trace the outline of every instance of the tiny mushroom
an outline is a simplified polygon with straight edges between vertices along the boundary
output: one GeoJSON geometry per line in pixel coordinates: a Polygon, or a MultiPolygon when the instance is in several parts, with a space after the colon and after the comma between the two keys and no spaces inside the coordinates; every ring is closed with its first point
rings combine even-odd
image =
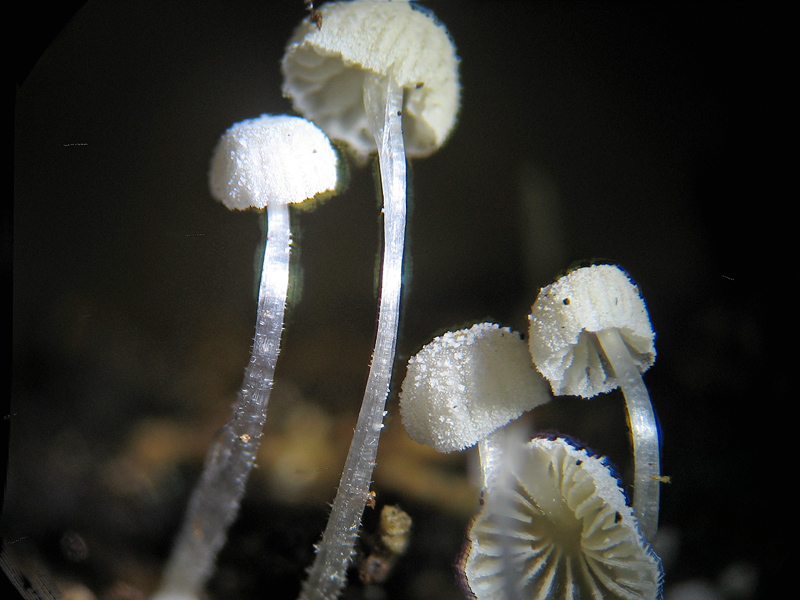
{"type": "Polygon", "coordinates": [[[336,598],[344,586],[346,570],[352,556],[372,477],[396,353],[406,221],[406,157],[428,156],[446,141],[455,124],[460,102],[458,59],[447,31],[430,14],[407,0],[355,0],[348,2],[328,2],[319,9],[314,20],[304,20],[290,39],[282,63],[283,91],[300,114],[316,122],[332,139],[346,143],[362,164],[377,149],[383,199],[383,248],[376,339],[362,406],[331,514],[301,595],[304,600],[336,598]]]}
{"type": "Polygon", "coordinates": [[[477,600],[504,598],[536,598],[542,600],[571,600],[577,598],[601,598],[627,600],[654,600],[661,597],[663,574],[661,562],[639,530],[636,518],[606,460],[576,447],[564,438],[537,437],[524,445],[521,456],[512,469],[510,482],[484,489],[482,509],[471,525],[468,534],[468,546],[461,566],[468,586],[477,600]]]}
{"type": "Polygon", "coordinates": [[[525,343],[516,332],[492,323],[479,323],[470,328],[447,333],[432,340],[410,359],[400,393],[400,406],[402,421],[410,437],[441,452],[459,451],[478,444],[481,482],[484,487],[493,480],[503,476],[512,459],[505,450],[524,434],[512,422],[522,414],[551,399],[545,381],[535,372],[525,343]]]}
{"type": "Polygon", "coordinates": [[[402,136],[406,154],[410,157],[424,157],[436,151],[447,139],[455,126],[460,105],[459,62],[453,43],[447,31],[430,12],[407,0],[354,0],[350,2],[328,2],[319,9],[324,27],[305,21],[297,28],[288,44],[282,65],[284,79],[283,90],[299,113],[315,122],[333,139],[346,142],[361,161],[380,148],[380,139],[376,139],[374,122],[390,119],[387,129],[399,129],[402,120],[402,136]],[[396,102],[390,95],[397,95],[395,110],[386,110],[383,105],[363,101],[366,94],[385,98],[385,102],[396,102]]]}
{"type": "Polygon", "coordinates": [[[250,361],[245,371],[243,384],[231,418],[220,431],[208,452],[201,478],[192,494],[183,525],[175,544],[155,599],[198,598],[205,583],[212,573],[217,554],[225,541],[228,528],[236,516],[249,474],[253,466],[263,428],[279,350],[289,278],[290,234],[288,204],[334,193],[337,187],[338,157],[326,135],[314,124],[300,117],[265,115],[234,124],[219,140],[212,158],[209,181],[212,196],[231,210],[267,209],[268,231],[258,296],[256,328],[250,361]]]}
{"type": "Polygon", "coordinates": [[[645,304],[637,288],[623,270],[613,265],[596,265],[574,270],[540,291],[529,318],[529,347],[534,362],[539,370],[549,381],[555,395],[576,395],[588,398],[620,387],[625,395],[634,455],[634,509],[645,537],[651,540],[657,530],[659,506],[660,448],[659,431],[650,397],[641,376],[655,361],[654,334],[645,304]]]}
{"type": "Polygon", "coordinates": [[[304,118],[286,115],[264,115],[234,124],[221,137],[214,151],[209,172],[209,185],[212,196],[231,210],[261,209],[284,206],[335,192],[338,180],[338,157],[326,134],[315,124],[304,118]]]}
{"type": "Polygon", "coordinates": [[[441,452],[459,451],[472,446],[527,411],[550,399],[544,382],[534,369],[525,343],[516,332],[492,323],[479,323],[467,329],[450,332],[435,338],[410,359],[400,394],[400,406],[402,421],[410,437],[441,452]]]}

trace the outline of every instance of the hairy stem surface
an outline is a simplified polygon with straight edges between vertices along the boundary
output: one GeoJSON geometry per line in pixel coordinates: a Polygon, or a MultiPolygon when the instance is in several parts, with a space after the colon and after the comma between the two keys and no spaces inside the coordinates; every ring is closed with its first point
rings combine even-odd
{"type": "Polygon", "coordinates": [[[250,361],[245,371],[243,384],[231,418],[217,434],[207,454],[202,475],[192,494],[183,525],[169,560],[161,587],[155,598],[197,598],[202,588],[213,572],[216,556],[226,540],[228,528],[236,517],[249,475],[254,463],[264,424],[279,350],[289,278],[290,230],[288,206],[268,204],[268,232],[259,290],[256,329],[250,361]]]}
{"type": "Polygon", "coordinates": [[[401,121],[403,92],[392,76],[381,77],[367,76],[364,86],[364,102],[378,150],[383,198],[384,244],[376,340],[366,388],[356,427],[329,519],[314,561],[300,595],[301,600],[332,600],[337,598],[346,582],[346,571],[352,557],[371,482],[394,362],[399,319],[402,265],[406,218],[406,164],[401,121]]]}

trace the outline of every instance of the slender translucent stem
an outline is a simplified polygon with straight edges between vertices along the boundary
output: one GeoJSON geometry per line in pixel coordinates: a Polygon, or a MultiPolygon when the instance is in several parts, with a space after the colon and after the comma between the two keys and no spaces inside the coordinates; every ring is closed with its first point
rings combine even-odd
{"type": "Polygon", "coordinates": [[[228,529],[236,517],[249,474],[254,464],[263,428],[279,350],[289,278],[290,232],[288,206],[269,204],[268,209],[268,235],[259,290],[256,329],[250,361],[245,371],[243,385],[231,418],[218,433],[207,454],[202,475],[192,494],[183,525],[169,560],[157,598],[196,598],[213,571],[217,554],[225,542],[228,529]]]}
{"type": "Polygon", "coordinates": [[[660,444],[658,428],[651,400],[638,368],[633,362],[628,349],[618,330],[615,327],[598,332],[597,337],[613,369],[625,397],[633,445],[634,463],[634,492],[633,507],[645,538],[651,541],[657,532],[659,507],[660,483],[657,479],[660,475],[660,444]]]}
{"type": "Polygon", "coordinates": [[[503,468],[504,446],[504,430],[502,429],[493,433],[479,441],[478,446],[479,459],[480,463],[481,484],[483,489],[487,489],[493,486],[500,476],[503,468]]]}
{"type": "Polygon", "coordinates": [[[511,477],[519,465],[523,446],[529,439],[530,422],[523,422],[517,419],[498,429],[478,442],[480,468],[482,479],[481,483],[484,489],[493,487],[503,480],[511,477]]]}
{"type": "Polygon", "coordinates": [[[519,520],[515,518],[514,493],[516,474],[520,465],[526,442],[526,427],[518,421],[513,421],[482,439],[478,444],[481,475],[484,489],[491,489],[494,506],[492,510],[496,516],[498,527],[496,532],[499,538],[500,560],[502,565],[503,581],[502,589],[498,591],[497,600],[521,600],[519,585],[520,580],[511,540],[518,538],[515,523],[519,520]]]}
{"type": "Polygon", "coordinates": [[[406,210],[406,164],[401,122],[403,91],[391,75],[386,77],[368,77],[364,85],[364,102],[378,149],[384,207],[384,244],[376,340],[366,388],[354,435],[333,504],[332,511],[307,580],[303,585],[300,596],[302,600],[332,600],[337,598],[346,582],[346,571],[352,557],[371,482],[394,362],[398,326],[406,210]]]}

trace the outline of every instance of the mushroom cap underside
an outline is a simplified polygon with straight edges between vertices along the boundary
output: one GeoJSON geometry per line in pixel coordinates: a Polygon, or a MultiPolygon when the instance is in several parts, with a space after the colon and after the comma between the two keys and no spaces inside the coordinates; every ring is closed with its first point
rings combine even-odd
{"type": "Polygon", "coordinates": [[[463,566],[468,585],[478,600],[501,597],[510,577],[521,598],[540,598],[544,600],[591,598],[637,600],[661,598],[663,574],[661,562],[642,535],[631,507],[626,504],[624,493],[605,460],[576,447],[563,438],[537,437],[525,445],[509,483],[485,490],[483,508],[472,524],[468,533],[469,543],[463,566]]]}
{"type": "Polygon", "coordinates": [[[460,104],[459,60],[448,32],[429,12],[404,1],[356,0],[352,2],[329,2],[321,7],[322,27],[305,19],[295,31],[287,46],[282,64],[284,95],[291,98],[295,110],[318,124],[333,139],[346,142],[361,159],[376,150],[363,103],[363,81],[367,72],[392,76],[404,90],[403,125],[406,154],[411,157],[429,155],[444,143],[455,125],[460,104]]]}
{"type": "Polygon", "coordinates": [[[554,394],[589,397],[612,390],[619,385],[608,363],[596,337],[597,332],[610,328],[618,329],[634,363],[642,373],[655,362],[655,336],[644,300],[627,274],[616,265],[594,265],[570,272],[552,284],[542,288],[530,312],[528,341],[531,355],[537,368],[550,383],[554,394]]]}

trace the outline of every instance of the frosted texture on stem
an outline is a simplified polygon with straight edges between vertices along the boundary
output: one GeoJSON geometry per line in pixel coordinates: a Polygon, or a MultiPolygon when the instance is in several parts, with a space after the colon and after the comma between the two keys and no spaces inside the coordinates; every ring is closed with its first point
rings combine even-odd
{"type": "Polygon", "coordinates": [[[402,267],[406,214],[406,162],[401,124],[403,91],[391,74],[383,77],[367,74],[364,85],[364,102],[378,149],[384,207],[384,243],[377,331],[371,367],[357,424],[329,519],[308,578],[304,583],[299,597],[303,600],[332,600],[338,596],[346,581],[346,570],[351,560],[370,486],[393,368],[399,319],[402,267]]]}
{"type": "Polygon", "coordinates": [[[231,418],[218,433],[207,455],[201,479],[192,495],[183,526],[176,541],[157,599],[198,597],[200,590],[212,573],[216,557],[226,539],[228,528],[236,517],[248,477],[254,463],[266,416],[283,325],[289,274],[290,234],[288,204],[268,204],[268,234],[259,292],[256,330],[252,352],[237,405],[231,418]]]}
{"type": "Polygon", "coordinates": [[[652,540],[657,531],[659,507],[660,483],[655,477],[660,476],[659,434],[651,401],[639,370],[633,362],[629,351],[617,329],[612,328],[597,332],[597,337],[610,363],[625,397],[632,438],[635,470],[633,507],[644,535],[648,539],[652,540]]]}

